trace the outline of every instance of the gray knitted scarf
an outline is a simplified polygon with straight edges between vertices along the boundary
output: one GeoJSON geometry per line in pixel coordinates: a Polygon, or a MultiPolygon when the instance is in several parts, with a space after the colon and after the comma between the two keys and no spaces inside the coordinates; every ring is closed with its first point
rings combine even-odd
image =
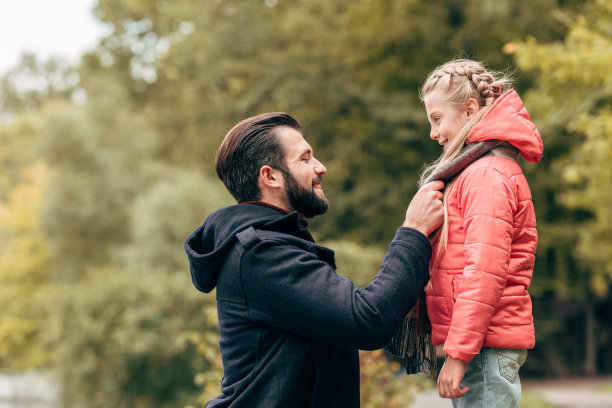
{"type": "Polygon", "coordinates": [[[424,185],[435,180],[440,180],[446,183],[451,180],[471,163],[483,156],[504,142],[499,140],[486,140],[484,141],[468,145],[464,147],[459,155],[446,166],[433,173],[425,180],[424,185]]]}
{"type": "MultiPolygon", "coordinates": [[[[405,368],[407,374],[423,373],[435,378],[437,374],[437,359],[432,341],[431,324],[427,314],[425,298],[425,293],[422,293],[384,349],[392,359],[399,361],[405,368]]],[[[471,163],[488,153],[504,142],[497,140],[489,140],[465,146],[460,154],[446,166],[433,173],[425,180],[425,184],[435,180],[442,180],[447,184],[457,175],[471,163]]]]}

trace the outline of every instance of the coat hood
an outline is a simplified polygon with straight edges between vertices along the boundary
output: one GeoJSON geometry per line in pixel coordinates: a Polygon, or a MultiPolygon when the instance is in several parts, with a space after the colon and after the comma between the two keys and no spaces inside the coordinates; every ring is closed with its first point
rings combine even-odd
{"type": "Polygon", "coordinates": [[[486,140],[498,140],[507,141],[519,150],[522,157],[529,162],[537,162],[541,159],[543,152],[543,143],[540,134],[516,91],[510,90],[498,98],[479,122],[475,125],[467,139],[468,143],[474,143],[486,140]]]}
{"type": "Polygon", "coordinates": [[[185,247],[190,266],[190,270],[193,284],[199,290],[207,293],[214,289],[217,283],[217,276],[227,254],[231,248],[237,234],[252,226],[261,226],[272,229],[285,228],[291,226],[296,229],[300,229],[298,212],[294,212],[286,215],[274,209],[256,204],[240,204],[222,208],[211,214],[200,227],[195,230],[186,240],[185,247]]]}

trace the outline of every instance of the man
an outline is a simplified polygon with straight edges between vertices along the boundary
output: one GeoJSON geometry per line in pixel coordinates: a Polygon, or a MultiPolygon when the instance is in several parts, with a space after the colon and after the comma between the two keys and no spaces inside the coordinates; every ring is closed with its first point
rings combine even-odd
{"type": "Polygon", "coordinates": [[[207,407],[335,407],[359,407],[359,372],[358,349],[376,349],[384,346],[420,294],[429,278],[428,269],[431,247],[427,236],[440,225],[443,217],[441,182],[433,182],[420,189],[408,207],[403,225],[397,231],[377,276],[365,289],[356,288],[349,280],[336,274],[333,252],[314,243],[303,218],[323,214],[329,205],[322,189],[322,177],[327,170],[314,156],[295,119],[284,113],[266,113],[242,121],[228,132],[217,152],[215,164],[218,175],[239,204],[216,210],[187,240],[185,246],[188,255],[193,283],[200,291],[209,292],[216,287],[221,351],[224,370],[221,395],[209,402],[207,407]]]}

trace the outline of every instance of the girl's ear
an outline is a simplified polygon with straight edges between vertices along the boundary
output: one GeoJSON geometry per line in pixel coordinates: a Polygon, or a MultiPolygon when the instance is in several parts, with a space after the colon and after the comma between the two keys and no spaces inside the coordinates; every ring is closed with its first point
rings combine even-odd
{"type": "Polygon", "coordinates": [[[480,107],[477,101],[473,98],[469,98],[466,103],[466,109],[468,118],[470,118],[476,114],[480,109],[480,107]]]}

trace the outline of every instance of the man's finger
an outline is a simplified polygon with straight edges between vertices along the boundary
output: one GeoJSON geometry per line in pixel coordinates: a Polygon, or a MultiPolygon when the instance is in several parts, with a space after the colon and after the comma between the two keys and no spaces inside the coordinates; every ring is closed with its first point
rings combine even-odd
{"type": "Polygon", "coordinates": [[[436,180],[424,185],[427,186],[433,190],[441,190],[444,186],[444,182],[443,182],[440,180],[436,180]]]}

